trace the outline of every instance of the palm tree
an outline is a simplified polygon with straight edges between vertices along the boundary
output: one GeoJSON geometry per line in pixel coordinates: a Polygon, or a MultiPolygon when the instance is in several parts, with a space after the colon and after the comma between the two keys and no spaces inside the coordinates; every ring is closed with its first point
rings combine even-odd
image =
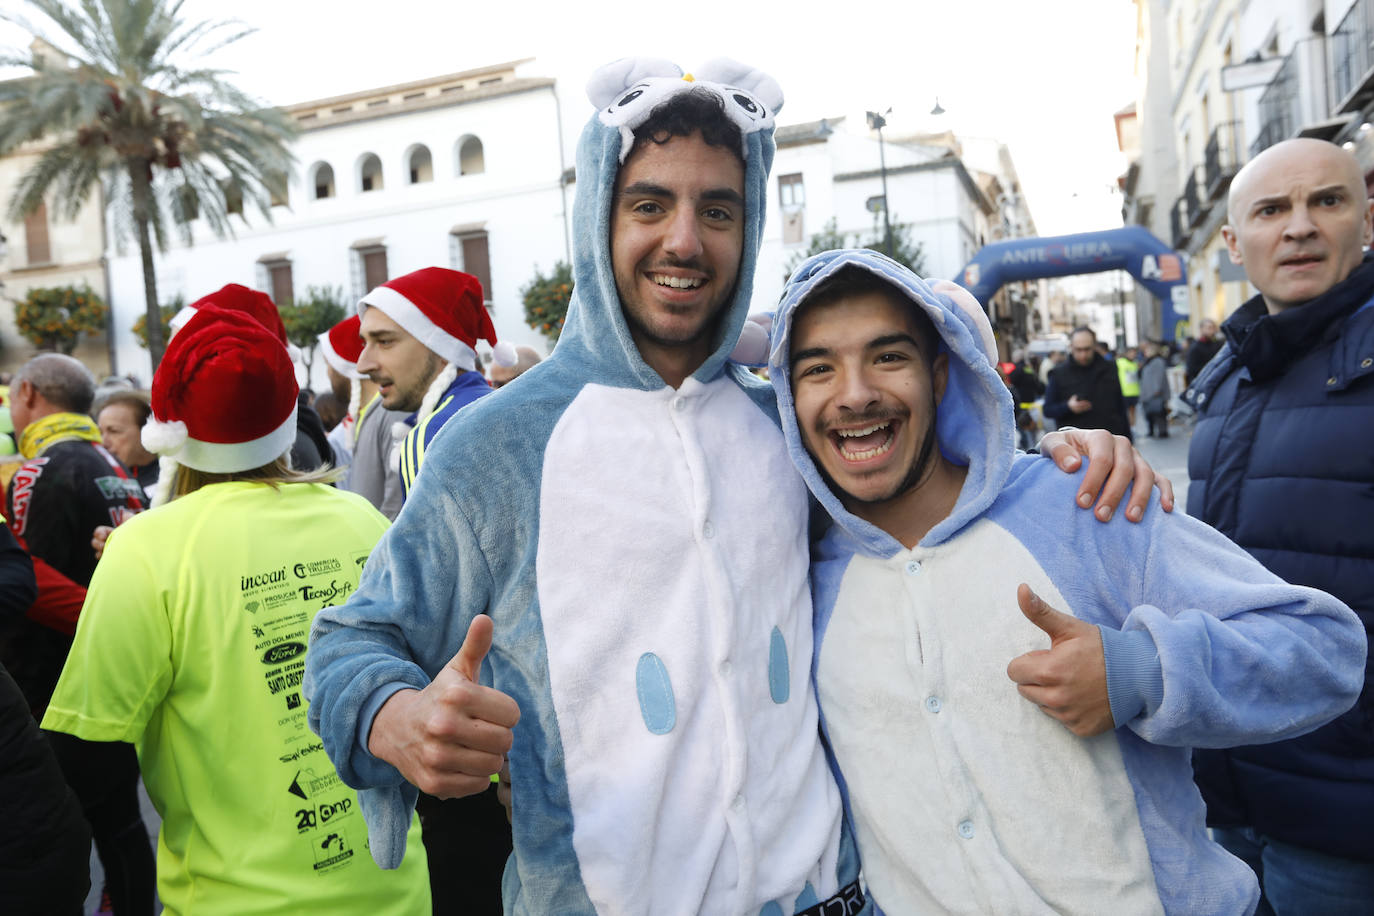
{"type": "Polygon", "coordinates": [[[273,196],[284,198],[287,175],[294,161],[287,145],[296,131],[286,114],[252,99],[225,81],[225,71],[199,66],[202,58],[253,31],[227,21],[188,22],[179,17],[184,0],[78,0],[73,7],[60,0],[27,0],[60,30],[60,45],[15,15],[4,15],[53,47],[67,46],[64,60],[40,52],[0,54],[0,64],[31,67],[32,76],[0,84],[0,156],[29,141],[43,141],[47,148],[20,181],[9,203],[9,216],[17,222],[38,208],[50,191],[57,216],[72,220],[102,179],[120,236],[132,228],[141,253],[151,357],[155,369],[164,351],[151,245],[166,251],[168,216],[188,245],[191,241],[190,222],[199,216],[219,237],[231,232],[228,218],[249,203],[269,221],[273,196]]]}

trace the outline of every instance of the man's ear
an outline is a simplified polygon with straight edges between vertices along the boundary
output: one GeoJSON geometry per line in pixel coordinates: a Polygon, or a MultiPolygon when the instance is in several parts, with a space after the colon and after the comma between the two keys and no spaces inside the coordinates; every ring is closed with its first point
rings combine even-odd
{"type": "Polygon", "coordinates": [[[931,371],[934,399],[937,406],[941,403],[947,386],[949,369],[949,353],[941,352],[932,363],[931,371]]]}
{"type": "Polygon", "coordinates": [[[23,403],[27,408],[31,409],[35,407],[37,402],[38,392],[35,386],[28,379],[22,379],[12,390],[12,396],[15,401],[23,403]]]}
{"type": "Polygon", "coordinates": [[[1374,199],[1366,200],[1366,207],[1364,215],[1362,230],[1362,239],[1364,247],[1370,247],[1374,242],[1374,199]]]}
{"type": "MultiPolygon", "coordinates": [[[[1226,243],[1228,251],[1229,258],[1232,264],[1239,265],[1243,265],[1243,259],[1237,245],[1236,233],[1232,226],[1228,223],[1221,226],[1221,233],[1226,243]]],[[[1368,231],[1368,220],[1366,220],[1366,231],[1368,231]]]]}

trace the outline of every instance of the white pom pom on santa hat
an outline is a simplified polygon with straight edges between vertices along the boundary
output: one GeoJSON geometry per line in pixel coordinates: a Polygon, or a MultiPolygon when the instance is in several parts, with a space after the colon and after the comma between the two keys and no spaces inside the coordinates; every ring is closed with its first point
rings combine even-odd
{"type": "Polygon", "coordinates": [[[499,366],[506,368],[514,367],[518,361],[518,354],[515,346],[509,342],[502,340],[494,345],[492,353],[494,362],[499,366]]]}
{"type": "Polygon", "coordinates": [[[157,455],[170,455],[180,450],[188,438],[188,429],[186,424],[180,420],[162,421],[151,415],[141,430],[141,438],[144,448],[157,455]]]}

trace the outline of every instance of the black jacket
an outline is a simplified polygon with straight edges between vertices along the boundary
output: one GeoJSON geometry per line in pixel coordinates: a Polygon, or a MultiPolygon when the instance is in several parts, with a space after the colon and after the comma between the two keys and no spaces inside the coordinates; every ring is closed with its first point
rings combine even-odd
{"type": "Polygon", "coordinates": [[[1043,408],[1044,414],[1061,424],[1084,428],[1101,428],[1118,435],[1131,436],[1116,364],[1105,359],[1096,357],[1087,367],[1081,365],[1071,357],[1064,361],[1049,374],[1043,408]],[[1091,402],[1093,407],[1084,413],[1074,413],[1068,406],[1069,398],[1074,395],[1091,402]]]}
{"type": "MultiPolygon", "coordinates": [[[[1219,529],[1281,578],[1333,594],[1357,611],[1369,635],[1374,635],[1374,261],[1366,260],[1351,276],[1315,300],[1270,316],[1259,296],[1246,303],[1226,321],[1227,343],[1184,396],[1200,416],[1190,445],[1188,512],[1219,529]]],[[[1367,660],[1365,687],[1354,709],[1311,734],[1267,745],[1195,753],[1195,772],[1213,826],[1250,826],[1281,841],[1374,863],[1374,694],[1367,660]]]]}
{"type": "Polygon", "coordinates": [[[29,705],[8,672],[0,664],[0,913],[26,916],[79,913],[89,887],[90,832],[77,800],[69,789],[50,746],[30,713],[29,705]]]}
{"type": "Polygon", "coordinates": [[[1219,337],[1196,340],[1188,350],[1185,361],[1185,385],[1191,385],[1193,381],[1220,350],[1224,341],[1219,337]]]}

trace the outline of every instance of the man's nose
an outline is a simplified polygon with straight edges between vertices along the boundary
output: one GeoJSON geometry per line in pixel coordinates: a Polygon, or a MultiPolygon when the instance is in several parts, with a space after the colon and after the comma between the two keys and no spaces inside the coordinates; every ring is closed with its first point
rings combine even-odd
{"type": "Polygon", "coordinates": [[[698,257],[703,251],[700,230],[695,213],[691,208],[683,207],[678,209],[671,215],[664,241],[664,250],[682,261],[698,257]]]}
{"type": "Polygon", "coordinates": [[[878,390],[864,370],[855,368],[839,371],[838,406],[857,412],[863,412],[878,402],[880,398],[878,390]]]}
{"type": "Polygon", "coordinates": [[[1305,204],[1299,204],[1290,211],[1283,227],[1285,238],[1294,239],[1302,239],[1311,237],[1316,234],[1317,228],[1309,209],[1305,204]]]}
{"type": "Polygon", "coordinates": [[[373,352],[373,346],[370,342],[364,345],[355,368],[362,374],[367,374],[379,368],[373,352]]]}

